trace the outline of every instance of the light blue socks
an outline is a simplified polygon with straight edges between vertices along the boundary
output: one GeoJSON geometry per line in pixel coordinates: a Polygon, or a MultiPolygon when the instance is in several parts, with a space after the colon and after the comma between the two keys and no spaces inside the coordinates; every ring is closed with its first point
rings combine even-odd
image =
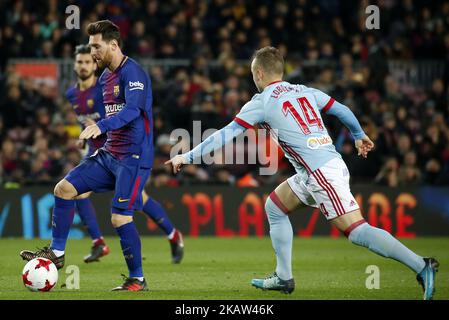
{"type": "MultiPolygon", "coordinates": [[[[348,238],[352,243],[368,248],[373,252],[384,257],[396,260],[404,264],[417,273],[421,272],[426,265],[422,257],[416,254],[405,246],[386,231],[372,226],[367,223],[362,223],[350,231],[348,238]]],[[[283,280],[293,279],[291,261],[292,263],[292,253],[293,231],[288,215],[288,210],[280,201],[273,191],[266,201],[265,206],[266,213],[270,224],[270,235],[273,247],[275,251],[277,260],[276,273],[283,280]]]]}
{"type": "MultiPolygon", "coordinates": [[[[291,264],[293,233],[292,227],[288,216],[275,203],[279,201],[276,195],[272,196],[274,191],[266,201],[265,206],[266,213],[270,224],[270,235],[273,247],[276,254],[277,263],[276,272],[279,278],[283,280],[288,280],[293,278],[291,264]],[[273,200],[274,197],[275,202],[273,200]]],[[[280,204],[280,206],[283,210],[287,209],[280,204]]]]}
{"type": "Polygon", "coordinates": [[[396,260],[404,264],[417,273],[421,272],[425,266],[425,263],[422,257],[417,255],[392,236],[391,234],[384,230],[372,226],[367,223],[363,223],[352,230],[347,238],[353,243],[368,248],[379,255],[396,260]]]}

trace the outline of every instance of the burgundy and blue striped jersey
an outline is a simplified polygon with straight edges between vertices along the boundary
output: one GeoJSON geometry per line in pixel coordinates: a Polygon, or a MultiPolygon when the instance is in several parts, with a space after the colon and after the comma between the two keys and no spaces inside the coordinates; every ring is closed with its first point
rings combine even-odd
{"type": "MultiPolygon", "coordinates": [[[[101,88],[98,81],[93,86],[85,90],[80,90],[78,84],[73,85],[66,91],[65,96],[72,106],[77,116],[79,122],[83,128],[85,127],[83,123],[87,117],[97,122],[105,117],[105,110],[103,102],[103,98],[101,88]]],[[[90,155],[96,150],[104,145],[106,141],[106,135],[102,135],[94,139],[89,139],[87,142],[89,149],[88,154],[90,155]]]]}
{"type": "Polygon", "coordinates": [[[151,168],[153,163],[153,145],[152,96],[151,81],[149,76],[139,64],[134,60],[125,56],[117,69],[112,72],[107,69],[105,69],[99,79],[102,90],[104,107],[106,113],[105,118],[97,123],[102,133],[107,133],[107,140],[103,148],[113,155],[116,159],[121,160],[130,157],[140,160],[140,167],[151,168]]]}

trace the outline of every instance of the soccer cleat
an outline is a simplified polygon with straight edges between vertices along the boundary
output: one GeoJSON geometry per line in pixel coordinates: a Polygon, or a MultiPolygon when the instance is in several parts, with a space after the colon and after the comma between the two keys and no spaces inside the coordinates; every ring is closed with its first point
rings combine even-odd
{"type": "Polygon", "coordinates": [[[96,261],[99,261],[99,258],[107,255],[110,251],[109,247],[105,244],[102,238],[96,241],[95,241],[93,246],[92,246],[90,254],[84,257],[84,262],[88,263],[96,261]]]}
{"type": "Polygon", "coordinates": [[[63,255],[59,257],[58,258],[50,248],[46,246],[41,249],[38,248],[38,250],[34,252],[29,250],[23,250],[20,252],[20,256],[21,256],[23,260],[29,261],[35,258],[46,258],[52,261],[55,265],[57,269],[61,269],[64,265],[65,261],[65,255],[63,255]]]}
{"type": "Polygon", "coordinates": [[[279,278],[275,271],[274,273],[268,276],[264,279],[252,279],[251,284],[255,287],[259,289],[266,290],[275,290],[285,294],[290,294],[294,291],[295,287],[295,283],[293,278],[288,280],[283,280],[279,278]]]}
{"type": "Polygon", "coordinates": [[[184,246],[183,237],[182,233],[178,230],[175,230],[175,233],[172,239],[169,239],[169,241],[171,248],[172,259],[172,263],[177,264],[181,262],[183,258],[184,252],[184,246]]]}
{"type": "Polygon", "coordinates": [[[125,281],[123,285],[114,288],[110,291],[147,291],[149,290],[147,284],[145,280],[141,281],[135,278],[130,278],[122,274],[122,278],[123,277],[125,281]]]}
{"type": "Polygon", "coordinates": [[[417,274],[417,279],[418,283],[422,286],[423,290],[423,300],[432,300],[435,290],[435,280],[436,272],[438,272],[439,262],[434,258],[423,258],[425,262],[425,266],[421,272],[417,274]]]}

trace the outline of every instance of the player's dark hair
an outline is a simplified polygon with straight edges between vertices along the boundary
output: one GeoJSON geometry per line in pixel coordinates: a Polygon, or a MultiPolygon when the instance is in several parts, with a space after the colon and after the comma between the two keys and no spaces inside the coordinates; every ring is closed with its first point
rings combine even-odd
{"type": "Polygon", "coordinates": [[[280,51],[276,48],[267,46],[256,51],[253,55],[252,60],[256,60],[255,64],[262,67],[266,72],[273,74],[283,74],[284,70],[284,59],[280,51]]]}
{"type": "Polygon", "coordinates": [[[81,44],[75,47],[74,56],[78,55],[79,54],[90,54],[91,50],[90,46],[87,44],[81,44]]]}
{"type": "Polygon", "coordinates": [[[101,34],[104,41],[109,42],[112,40],[116,40],[120,48],[121,46],[121,39],[119,27],[115,24],[109,20],[101,20],[96,22],[90,23],[87,27],[87,31],[88,35],[93,36],[91,35],[101,34]]]}

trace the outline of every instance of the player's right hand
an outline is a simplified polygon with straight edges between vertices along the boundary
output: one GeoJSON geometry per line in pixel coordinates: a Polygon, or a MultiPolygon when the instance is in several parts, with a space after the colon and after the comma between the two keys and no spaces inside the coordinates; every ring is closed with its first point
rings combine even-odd
{"type": "Polygon", "coordinates": [[[184,156],[180,155],[176,155],[176,156],[169,160],[164,163],[165,164],[170,164],[172,165],[173,173],[175,174],[181,170],[182,165],[186,164],[188,163],[184,156]]]}
{"type": "Polygon", "coordinates": [[[370,151],[374,148],[374,144],[366,134],[362,139],[359,139],[355,141],[355,146],[358,152],[358,155],[363,157],[366,158],[369,151],[370,151]]]}
{"type": "Polygon", "coordinates": [[[99,127],[95,124],[93,125],[87,126],[81,133],[79,137],[79,139],[83,139],[86,140],[92,138],[94,139],[101,135],[101,131],[99,127]]]}

